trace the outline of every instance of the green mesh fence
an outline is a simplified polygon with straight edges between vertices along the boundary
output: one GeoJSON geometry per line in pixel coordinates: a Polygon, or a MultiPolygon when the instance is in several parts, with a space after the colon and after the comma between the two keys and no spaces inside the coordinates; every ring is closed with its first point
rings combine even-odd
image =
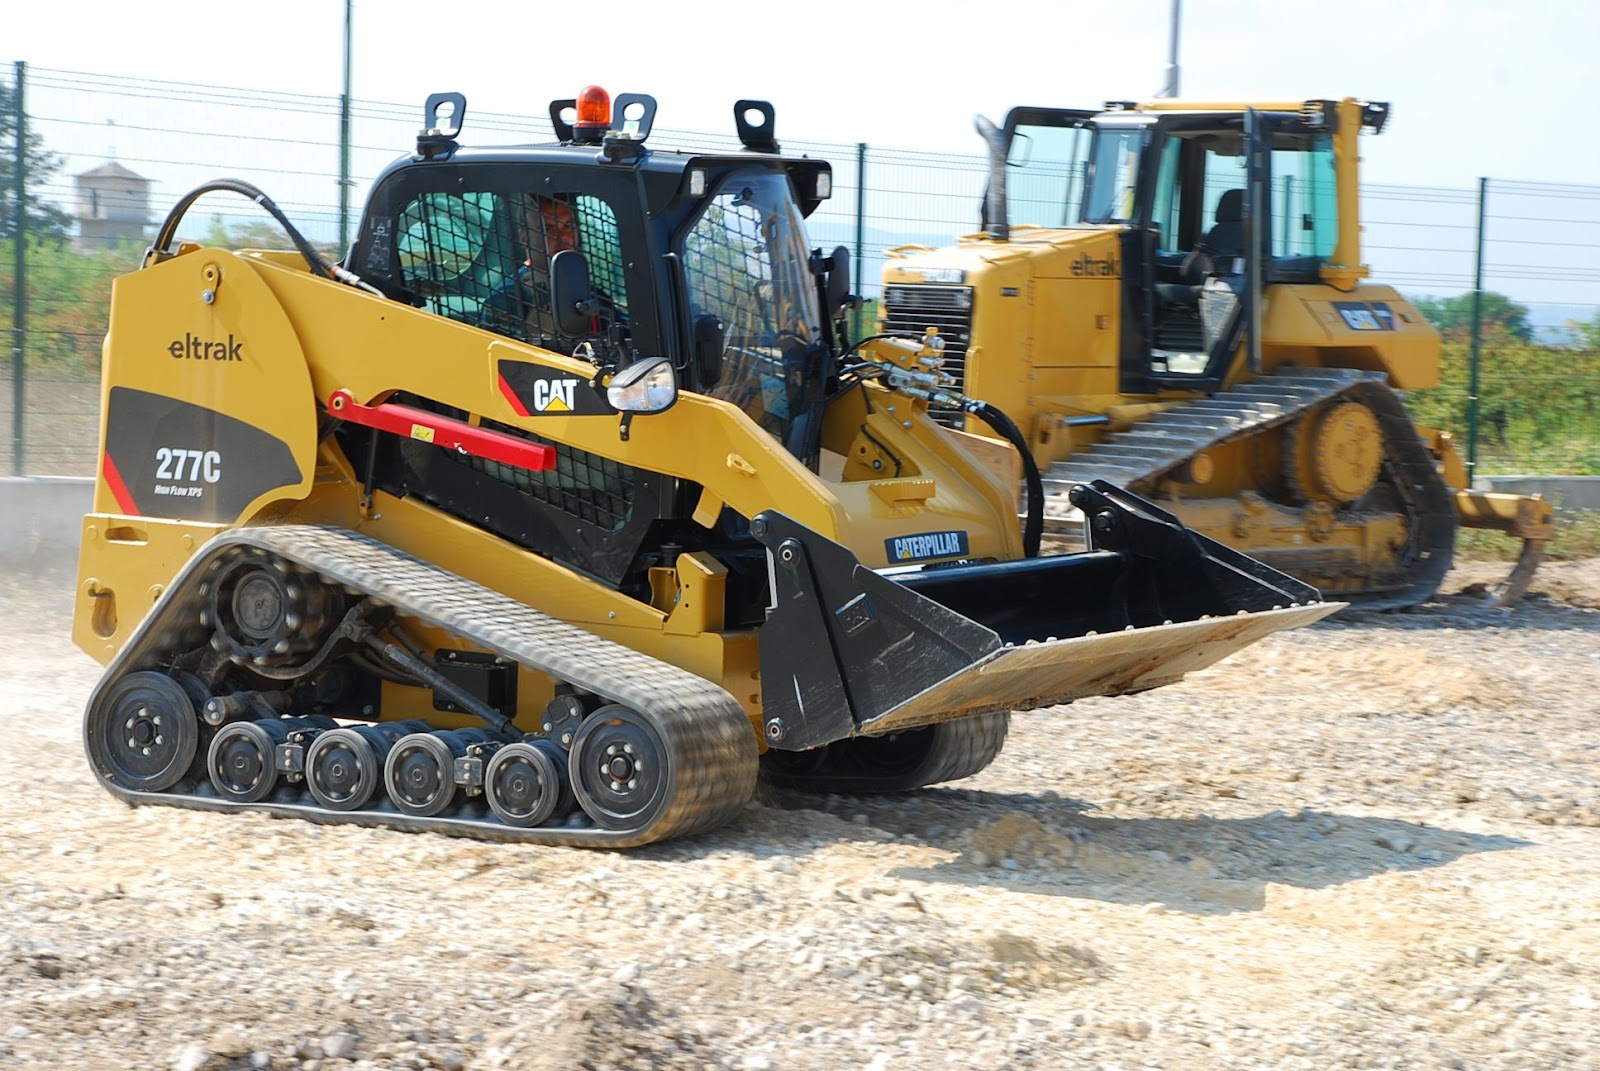
{"type": "MultiPolygon", "coordinates": [[[[59,239],[37,231],[29,233],[20,467],[13,449],[13,254],[0,244],[0,473],[91,473],[95,462],[99,359],[112,276],[134,268],[156,222],[185,191],[221,175],[242,178],[266,189],[315,244],[338,256],[338,98],[28,68],[26,97],[29,125],[60,165],[34,173],[31,194],[71,217],[59,239]]],[[[1523,311],[1509,337],[1486,340],[1478,405],[1479,471],[1600,472],[1592,402],[1600,390],[1600,186],[1490,181],[1484,240],[1484,285],[1523,311]]],[[[805,223],[812,245],[862,251],[855,268],[860,293],[877,300],[884,259],[900,246],[940,246],[978,229],[986,163],[975,135],[967,152],[920,150],[783,138],[784,151],[828,159],[834,167],[833,195],[805,223]]],[[[542,315],[544,214],[530,209],[531,191],[496,191],[474,203],[418,204],[409,218],[440,250],[484,227],[478,256],[465,265],[418,263],[407,278],[438,313],[531,341],[563,342],[542,315]]],[[[1370,185],[1363,190],[1364,252],[1375,278],[1414,298],[1459,296],[1472,288],[1476,268],[1477,190],[1370,185]]],[[[354,206],[381,170],[414,144],[419,104],[358,101],[352,105],[354,206]]],[[[187,217],[181,237],[235,247],[285,248],[285,241],[265,215],[245,200],[209,196],[187,217]]],[[[1419,418],[1468,438],[1464,337],[1448,330],[1442,386],[1409,399],[1419,418]]],[[[607,222],[598,207],[567,199],[592,275],[625,317],[629,300],[621,261],[605,242],[607,222]]],[[[544,115],[473,111],[465,139],[476,144],[548,143],[554,137],[544,115]]],[[[737,150],[731,123],[726,131],[703,133],[658,126],[650,140],[656,149],[737,150]]],[[[1049,198],[1018,191],[1014,216],[1049,214],[1049,198]]],[[[0,218],[11,219],[8,191],[0,191],[0,218]]],[[[1076,178],[1064,170],[1058,178],[1067,189],[1076,178]]]]}

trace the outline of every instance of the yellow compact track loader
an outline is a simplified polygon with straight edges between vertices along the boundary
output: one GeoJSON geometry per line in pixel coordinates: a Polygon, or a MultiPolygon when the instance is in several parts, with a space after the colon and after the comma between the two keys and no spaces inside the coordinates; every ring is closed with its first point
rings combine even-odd
{"type": "MultiPolygon", "coordinates": [[[[924,347],[886,340],[845,347],[835,317],[848,304],[849,256],[810,250],[802,221],[831,190],[828,164],[779,153],[769,104],[738,102],[739,152],[656,152],[646,147],[657,105],[643,94],[610,98],[596,88],[550,106],[558,144],[487,149],[460,146],[461,95],[432,96],[416,149],[378,177],[347,260],[330,265],[258,189],[227,179],[195,190],[164,221],[141,269],[115,281],[104,359],[101,453],[94,511],[84,521],[74,638],[108,667],[88,702],[83,737],[94,773],[121,800],[574,845],[629,846],[718,826],[747,803],[759,775],[801,791],[897,791],[976,774],[1000,752],[1011,710],[1165,685],[1267,634],[1332,612],[1313,589],[1186,530],[1166,513],[1112,486],[1087,484],[1073,493],[1090,529],[1086,552],[1037,558],[1042,512],[1020,529],[1005,463],[929,419],[924,347]],[[199,194],[242,192],[279,219],[299,253],[203,249],[176,239],[181,216],[199,194]]],[[[1001,438],[1022,442],[1003,414],[971,402],[1001,438]]]]}
{"type": "MultiPolygon", "coordinates": [[[[1413,425],[1396,392],[1437,385],[1441,356],[1439,335],[1395,289],[1366,282],[1360,247],[1358,137],[1384,127],[1389,106],[1346,99],[1248,105],[1167,100],[1109,104],[1102,112],[1017,107],[1000,130],[980,119],[991,162],[982,231],[946,249],[895,248],[883,276],[882,320],[887,332],[914,335],[938,328],[947,390],[984,399],[1017,422],[1044,473],[1053,525],[1075,516],[1067,500],[1071,487],[1097,478],[1157,499],[1186,525],[1314,584],[1326,595],[1375,608],[1413,605],[1433,594],[1450,564],[1457,525],[1499,528],[1525,540],[1503,600],[1515,599],[1531,578],[1551,533],[1551,506],[1538,498],[1473,493],[1449,434],[1413,425]]],[[[986,433],[963,411],[937,413],[947,424],[986,433]]]]}

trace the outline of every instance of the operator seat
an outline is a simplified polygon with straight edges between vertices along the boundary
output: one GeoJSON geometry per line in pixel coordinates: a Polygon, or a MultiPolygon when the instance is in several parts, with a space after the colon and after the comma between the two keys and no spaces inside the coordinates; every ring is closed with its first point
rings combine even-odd
{"type": "Polygon", "coordinates": [[[1242,256],[1245,251],[1243,219],[1244,190],[1240,187],[1223,191],[1215,210],[1215,223],[1185,259],[1182,270],[1184,281],[1198,288],[1207,276],[1218,272],[1218,262],[1221,258],[1242,256]]]}
{"type": "Polygon", "coordinates": [[[1245,191],[1240,187],[1224,191],[1216,206],[1214,224],[1184,259],[1179,270],[1179,283],[1157,283],[1158,294],[1163,301],[1183,305],[1197,305],[1206,277],[1218,272],[1217,263],[1219,259],[1241,256],[1244,252],[1243,204],[1245,191]]]}

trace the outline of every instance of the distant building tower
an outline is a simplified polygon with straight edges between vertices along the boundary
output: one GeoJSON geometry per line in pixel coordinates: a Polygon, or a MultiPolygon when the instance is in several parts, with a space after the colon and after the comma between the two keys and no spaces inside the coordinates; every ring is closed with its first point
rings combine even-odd
{"type": "Polygon", "coordinates": [[[80,227],[79,243],[88,248],[105,248],[123,240],[144,241],[149,223],[150,180],[113,161],[75,176],[77,195],[77,217],[80,227]]]}

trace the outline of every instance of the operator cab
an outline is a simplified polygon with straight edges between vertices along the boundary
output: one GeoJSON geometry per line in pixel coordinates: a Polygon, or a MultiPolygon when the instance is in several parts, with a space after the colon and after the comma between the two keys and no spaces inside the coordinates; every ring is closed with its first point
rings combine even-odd
{"type": "MultiPolygon", "coordinates": [[[[848,256],[825,257],[808,247],[803,222],[831,192],[831,170],[825,161],[780,155],[769,103],[739,100],[734,109],[742,150],[703,154],[646,148],[657,108],[653,98],[586,88],[578,97],[550,103],[553,143],[484,148],[459,144],[465,101],[458,93],[431,96],[415,154],[396,161],[374,184],[349,264],[384,294],[448,319],[588,363],[592,370],[575,379],[508,347],[496,358],[501,391],[531,427],[494,424],[494,430],[540,442],[538,417],[609,418],[626,437],[632,413],[613,410],[607,388],[630,366],[665,360],[673,371],[671,386],[731,401],[809,468],[818,467],[826,392],[836,379],[834,330],[823,304],[847,288],[848,256]]],[[[534,471],[402,443],[388,443],[362,476],[397,494],[412,494],[616,584],[636,584],[651,564],[644,550],[668,541],[688,546],[704,532],[689,522],[699,491],[571,446],[562,446],[554,470],[534,471]]],[[[364,444],[351,441],[346,453],[365,458],[364,444]]]]}
{"type": "Polygon", "coordinates": [[[563,354],[589,357],[605,372],[647,357],[668,356],[682,386],[734,402],[805,464],[816,467],[826,383],[833,377],[833,321],[822,309],[830,275],[848,274],[848,257],[808,249],[803,220],[831,193],[831,170],[825,161],[779,156],[771,104],[741,99],[733,108],[743,151],[719,156],[646,151],[657,104],[644,94],[622,94],[613,105],[604,90],[589,86],[576,98],[550,103],[556,145],[463,149],[457,142],[466,101],[455,93],[430,97],[416,155],[389,168],[375,187],[352,258],[363,275],[393,295],[438,314],[563,354]],[[551,268],[557,253],[581,257],[593,289],[587,294],[562,294],[551,268]],[[588,316],[562,315],[583,304],[588,316]]]}
{"type": "MultiPolygon", "coordinates": [[[[1247,330],[1253,307],[1265,304],[1256,294],[1279,282],[1325,282],[1345,236],[1355,232],[1356,219],[1341,221],[1335,150],[1339,108],[1333,101],[1308,101],[1294,112],[1159,102],[1143,105],[1112,101],[1100,112],[1018,107],[1008,116],[1004,132],[1010,214],[1015,219],[1062,227],[1120,228],[1119,264],[1125,312],[1121,351],[1121,390],[1149,394],[1166,387],[1216,389],[1247,330]]],[[[1381,130],[1388,106],[1364,104],[1359,113],[1361,127],[1381,130]]],[[[1358,261],[1351,238],[1350,265],[1358,261]]]]}

